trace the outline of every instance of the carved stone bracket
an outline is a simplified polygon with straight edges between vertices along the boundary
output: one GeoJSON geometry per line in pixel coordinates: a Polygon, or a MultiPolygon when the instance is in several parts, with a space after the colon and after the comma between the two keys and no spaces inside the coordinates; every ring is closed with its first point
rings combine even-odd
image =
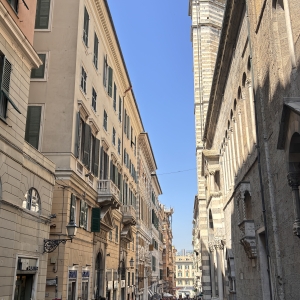
{"type": "Polygon", "coordinates": [[[257,248],[256,244],[255,231],[254,220],[244,220],[243,222],[239,224],[239,227],[241,231],[241,237],[240,242],[243,246],[248,258],[253,259],[257,257],[257,248]]]}

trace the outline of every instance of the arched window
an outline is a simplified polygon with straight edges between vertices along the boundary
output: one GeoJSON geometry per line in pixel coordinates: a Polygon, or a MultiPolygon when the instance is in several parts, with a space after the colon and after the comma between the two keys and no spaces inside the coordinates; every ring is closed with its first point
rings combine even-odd
{"type": "Polygon", "coordinates": [[[36,189],[32,187],[26,192],[22,207],[34,212],[39,213],[41,209],[40,197],[37,190],[36,189]]]}

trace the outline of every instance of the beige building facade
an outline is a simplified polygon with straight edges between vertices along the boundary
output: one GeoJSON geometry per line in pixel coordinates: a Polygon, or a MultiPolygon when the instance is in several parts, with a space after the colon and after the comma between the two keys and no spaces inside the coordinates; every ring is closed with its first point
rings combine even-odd
{"type": "MultiPolygon", "coordinates": [[[[299,64],[300,60],[299,23],[297,16],[299,12],[298,1],[234,1],[228,0],[226,6],[207,113],[204,131],[205,149],[203,153],[203,174],[206,180],[206,214],[208,221],[206,226],[208,247],[206,250],[210,259],[207,266],[211,280],[211,294],[205,293],[203,285],[204,299],[298,299],[299,292],[295,284],[299,279],[297,252],[299,245],[299,163],[298,155],[299,121],[299,64]]],[[[195,226],[194,240],[200,242],[202,231],[195,226]]],[[[195,205],[194,217],[196,221],[201,213],[201,209],[195,205]]],[[[203,247],[198,254],[203,256],[203,247]]],[[[202,265],[202,277],[205,265],[202,265]]]]}
{"type": "Polygon", "coordinates": [[[33,39],[36,1],[30,0],[26,2],[30,9],[23,4],[6,1],[0,1],[0,133],[0,283],[0,299],[44,299],[47,268],[47,253],[44,253],[44,240],[49,238],[53,189],[55,178],[55,164],[26,142],[28,138],[26,124],[31,69],[39,67],[41,62],[33,47],[33,39]]]}

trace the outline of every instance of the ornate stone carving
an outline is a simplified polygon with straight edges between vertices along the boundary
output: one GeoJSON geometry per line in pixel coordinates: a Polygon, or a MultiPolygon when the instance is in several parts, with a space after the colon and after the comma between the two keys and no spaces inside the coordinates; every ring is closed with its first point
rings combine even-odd
{"type": "Polygon", "coordinates": [[[257,251],[255,234],[255,230],[254,221],[252,220],[244,220],[240,225],[239,223],[239,227],[241,231],[241,237],[240,242],[243,246],[248,258],[253,259],[257,257],[257,251]]]}

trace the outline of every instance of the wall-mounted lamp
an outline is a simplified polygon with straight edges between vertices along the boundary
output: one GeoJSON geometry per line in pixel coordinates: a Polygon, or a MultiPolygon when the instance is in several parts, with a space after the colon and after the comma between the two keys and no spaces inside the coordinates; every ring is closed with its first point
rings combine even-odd
{"type": "Polygon", "coordinates": [[[72,243],[72,240],[75,236],[76,235],[77,227],[76,223],[74,221],[70,221],[70,223],[66,226],[67,228],[67,234],[69,237],[69,239],[58,239],[60,240],[54,239],[44,239],[44,252],[42,253],[50,253],[54,251],[59,245],[61,243],[65,244],[67,241],[71,241],[72,243]]]}

